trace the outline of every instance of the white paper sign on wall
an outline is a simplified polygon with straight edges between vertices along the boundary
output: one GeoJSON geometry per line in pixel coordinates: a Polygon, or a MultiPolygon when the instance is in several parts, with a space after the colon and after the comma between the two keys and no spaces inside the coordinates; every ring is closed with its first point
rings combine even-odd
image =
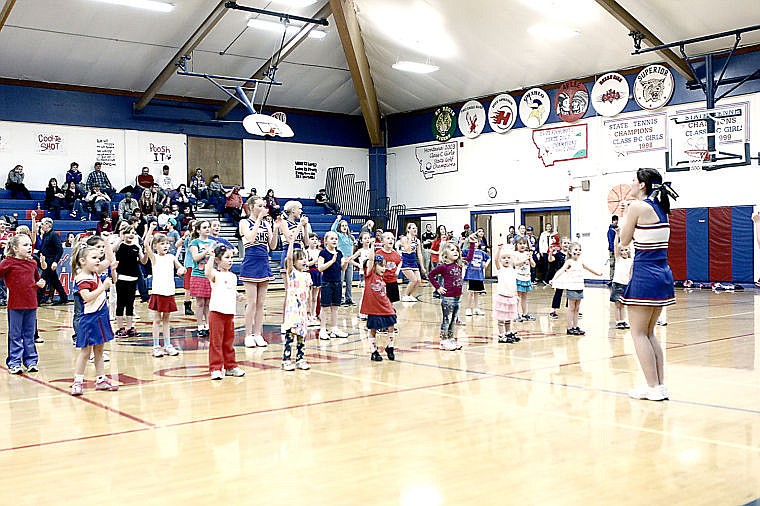
{"type": "Polygon", "coordinates": [[[430,179],[434,176],[446,173],[458,171],[458,141],[419,146],[415,147],[415,156],[419,164],[419,169],[422,173],[425,179],[430,179]]]}
{"type": "Polygon", "coordinates": [[[46,131],[37,133],[35,145],[37,152],[47,154],[63,155],[66,154],[64,138],[63,134],[46,131]]]}

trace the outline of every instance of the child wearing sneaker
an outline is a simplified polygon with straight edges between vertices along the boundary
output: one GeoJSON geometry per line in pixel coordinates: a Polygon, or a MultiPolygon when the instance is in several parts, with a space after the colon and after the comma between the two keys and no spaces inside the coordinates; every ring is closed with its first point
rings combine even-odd
{"type": "Polygon", "coordinates": [[[457,340],[454,333],[462,290],[463,278],[462,267],[465,262],[472,259],[477,239],[475,235],[470,235],[469,240],[470,245],[466,261],[462,257],[458,245],[454,242],[447,242],[440,252],[441,263],[430,272],[429,281],[441,296],[442,317],[440,342],[439,346],[440,350],[451,351],[458,350],[462,347],[457,340]],[[436,276],[440,276],[444,279],[441,285],[436,276]]]}
{"type": "Polygon", "coordinates": [[[514,256],[504,249],[504,243],[499,243],[494,264],[498,282],[493,294],[493,314],[498,323],[498,343],[514,343],[521,340],[516,333],[511,331],[511,322],[518,317],[518,305],[516,275],[514,267],[514,256]]]}
{"type": "Polygon", "coordinates": [[[479,228],[476,234],[478,238],[478,246],[473,255],[472,259],[468,264],[465,273],[464,280],[468,282],[468,306],[465,312],[465,316],[480,315],[486,315],[479,305],[479,297],[481,293],[485,293],[484,283],[485,275],[485,270],[491,262],[491,258],[485,250],[485,245],[482,239],[484,230],[479,228]]]}
{"type": "MultiPolygon", "coordinates": [[[[359,270],[361,279],[360,283],[360,287],[363,288],[365,282],[364,277],[364,266],[367,260],[375,256],[374,242],[374,238],[367,230],[360,233],[358,241],[360,245],[358,252],[359,253],[357,261],[352,262],[354,266],[359,270]]],[[[363,320],[367,320],[367,315],[363,313],[359,310],[358,315],[358,319],[363,320]]],[[[372,223],[369,219],[367,223],[372,223]]]]}
{"type": "Polygon", "coordinates": [[[322,276],[317,266],[320,250],[320,240],[316,233],[309,233],[309,247],[306,251],[307,255],[307,263],[312,282],[309,294],[309,326],[320,326],[317,308],[322,280],[322,276]]]}
{"type": "Polygon", "coordinates": [[[349,334],[337,328],[337,310],[341,303],[341,274],[346,265],[357,256],[358,252],[347,258],[343,258],[341,251],[337,248],[338,242],[338,236],[336,232],[330,231],[324,235],[324,249],[320,252],[318,260],[318,269],[322,274],[321,303],[322,310],[321,315],[322,326],[319,332],[319,339],[326,340],[331,338],[346,338],[349,334]],[[327,329],[328,325],[333,329],[329,333],[327,329]]]}
{"type": "Polygon", "coordinates": [[[133,337],[137,335],[133,324],[135,294],[137,287],[137,282],[140,274],[138,262],[144,264],[148,261],[137,238],[135,227],[123,221],[119,231],[120,239],[114,246],[115,258],[118,263],[116,269],[117,274],[116,289],[116,324],[118,328],[116,337],[133,337]],[[124,324],[124,315],[126,311],[126,328],[124,324]]]}
{"type": "Polygon", "coordinates": [[[621,301],[621,297],[630,279],[633,266],[633,260],[630,250],[630,246],[622,247],[618,238],[616,237],[614,245],[615,263],[615,270],[611,284],[610,301],[614,303],[615,308],[616,328],[622,330],[629,329],[630,325],[626,321],[626,310],[625,306],[621,301]]]}
{"type": "Polygon", "coordinates": [[[113,281],[109,278],[102,282],[100,278],[101,270],[100,264],[101,252],[95,247],[80,243],[72,255],[72,268],[74,276],[74,281],[84,304],[77,333],[76,346],[79,352],[76,358],[74,380],[71,390],[71,395],[78,396],[84,394],[84,372],[90,353],[93,353],[97,378],[95,390],[115,391],[119,388],[109,377],[104,374],[104,344],[114,339],[114,335],[111,326],[106,293],[113,281]]]}
{"type": "MultiPolygon", "coordinates": [[[[560,241],[560,251],[554,251],[553,247],[548,250],[548,262],[553,265],[552,271],[555,273],[564,265],[569,249],[570,241],[569,237],[563,236],[560,241]]],[[[562,296],[564,290],[560,288],[555,288],[549,318],[556,321],[559,317],[557,311],[560,307],[562,296]]]]}
{"type": "MultiPolygon", "coordinates": [[[[392,304],[387,295],[384,277],[386,270],[386,261],[382,255],[376,254],[366,259],[363,269],[365,283],[361,305],[361,313],[367,315],[367,328],[369,332],[369,339],[372,351],[371,361],[383,361],[379,353],[376,342],[377,331],[386,331],[387,341],[385,349],[388,359],[392,361],[395,360],[394,348],[395,326],[397,322],[396,314],[392,304]]],[[[370,242],[371,250],[374,251],[374,237],[370,242]]]]}
{"type": "Polygon", "coordinates": [[[386,268],[384,272],[383,279],[386,285],[386,293],[388,298],[391,303],[400,301],[400,294],[398,284],[398,275],[402,268],[402,257],[394,248],[395,239],[393,233],[385,231],[382,235],[382,246],[375,252],[384,258],[386,268]]]}
{"type": "Polygon", "coordinates": [[[292,371],[296,369],[307,370],[311,367],[304,357],[304,343],[308,325],[308,302],[311,283],[311,275],[307,269],[307,254],[302,248],[294,249],[294,243],[304,230],[308,222],[307,217],[301,217],[294,233],[289,234],[289,243],[285,261],[285,270],[287,287],[283,323],[281,327],[285,334],[282,369],[286,371],[292,371]],[[295,365],[291,359],[294,334],[296,342],[296,360],[295,365]]]}
{"type": "Polygon", "coordinates": [[[198,220],[196,224],[189,246],[189,252],[193,260],[193,265],[190,280],[190,293],[196,300],[196,318],[199,337],[209,337],[209,301],[211,293],[211,286],[205,275],[205,267],[208,263],[208,259],[217,243],[210,236],[210,222],[206,220],[198,220]]]}
{"type": "Polygon", "coordinates": [[[224,376],[242,377],[246,372],[238,366],[233,345],[234,339],[234,317],[236,313],[236,301],[246,299],[237,292],[237,276],[230,271],[233,261],[233,251],[222,244],[218,244],[213,250],[209,250],[204,267],[204,278],[209,281],[211,288],[210,297],[208,301],[209,343],[209,364],[210,376],[212,380],[222,380],[224,376]]]}
{"type": "Polygon", "coordinates": [[[158,358],[165,355],[176,356],[180,352],[170,343],[170,334],[169,319],[172,313],[177,311],[175,299],[175,284],[174,279],[176,270],[177,275],[182,276],[185,270],[173,254],[169,253],[170,244],[166,235],[160,233],[153,235],[158,223],[154,220],[149,226],[145,243],[146,253],[152,265],[153,278],[152,285],[152,291],[149,302],[148,308],[153,311],[152,333],[153,339],[153,356],[158,358]],[[164,346],[160,346],[160,334],[163,330],[164,346]]]}
{"type": "Polygon", "coordinates": [[[570,254],[562,268],[558,270],[551,282],[553,287],[565,289],[568,301],[567,334],[572,335],[584,335],[585,331],[581,330],[578,325],[578,318],[580,302],[583,298],[584,280],[584,270],[601,277],[601,274],[585,264],[581,261],[582,247],[578,242],[572,242],[569,250],[570,254]]]}
{"type": "Polygon", "coordinates": [[[8,315],[8,355],[6,362],[10,374],[22,374],[21,364],[25,365],[28,372],[38,372],[38,355],[35,344],[36,316],[38,304],[37,295],[37,288],[44,288],[45,282],[40,276],[36,262],[32,257],[32,246],[30,237],[24,234],[18,234],[7,241],[5,252],[6,258],[0,262],[0,279],[4,279],[8,289],[7,311],[8,315]]]}
{"type": "Polygon", "coordinates": [[[526,236],[520,236],[515,242],[514,264],[516,271],[516,279],[520,313],[515,321],[519,322],[530,321],[534,321],[535,317],[529,314],[527,308],[527,293],[533,290],[531,278],[531,269],[536,267],[533,258],[532,253],[528,250],[529,244],[526,236]]]}

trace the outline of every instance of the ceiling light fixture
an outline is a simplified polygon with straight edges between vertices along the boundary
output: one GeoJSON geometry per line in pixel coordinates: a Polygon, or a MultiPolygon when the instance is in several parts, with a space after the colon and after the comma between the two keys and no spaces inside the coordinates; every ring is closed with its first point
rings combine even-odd
{"type": "Polygon", "coordinates": [[[400,60],[393,64],[392,67],[397,70],[407,72],[421,74],[428,74],[439,70],[439,67],[428,63],[423,63],[404,60],[400,60]]]}
{"type": "MultiPolygon", "coordinates": [[[[278,22],[273,22],[257,18],[253,18],[248,20],[247,24],[248,28],[252,28],[282,34],[285,25],[278,22]]],[[[324,30],[312,29],[307,36],[310,38],[317,39],[321,39],[325,38],[327,34],[324,30]]],[[[298,25],[288,24],[286,31],[287,35],[294,35],[303,28],[303,25],[298,25]]]]}
{"type": "Polygon", "coordinates": [[[551,23],[538,23],[528,28],[527,31],[533,36],[555,41],[568,39],[580,35],[580,31],[557,24],[551,23]]]}
{"type": "Polygon", "coordinates": [[[154,0],[95,0],[100,2],[123,6],[139,8],[154,11],[167,13],[172,11],[175,7],[173,4],[154,0]]]}

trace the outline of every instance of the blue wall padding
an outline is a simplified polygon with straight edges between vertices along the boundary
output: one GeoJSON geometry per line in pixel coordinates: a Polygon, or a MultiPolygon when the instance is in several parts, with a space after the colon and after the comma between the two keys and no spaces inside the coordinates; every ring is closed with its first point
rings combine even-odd
{"type": "Polygon", "coordinates": [[[687,261],[687,278],[694,281],[709,281],[709,265],[708,258],[709,244],[708,239],[709,235],[708,208],[694,208],[692,209],[687,209],[686,215],[687,261]]]}
{"type": "Polygon", "coordinates": [[[753,210],[753,206],[734,206],[732,210],[732,222],[731,224],[733,232],[732,257],[733,283],[749,283],[754,281],[754,235],[753,222],[751,218],[753,210]]]}

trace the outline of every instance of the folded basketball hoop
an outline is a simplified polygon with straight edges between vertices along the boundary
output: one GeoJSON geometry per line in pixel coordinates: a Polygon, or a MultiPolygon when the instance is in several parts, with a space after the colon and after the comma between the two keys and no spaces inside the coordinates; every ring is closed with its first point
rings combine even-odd
{"type": "Polygon", "coordinates": [[[709,159],[709,154],[708,150],[700,149],[689,149],[683,151],[687,156],[689,160],[689,167],[690,171],[698,171],[702,170],[704,162],[709,159]]]}
{"type": "Polygon", "coordinates": [[[254,135],[265,136],[294,137],[294,131],[285,123],[271,116],[260,114],[250,114],[243,119],[243,125],[246,131],[254,135]]]}

